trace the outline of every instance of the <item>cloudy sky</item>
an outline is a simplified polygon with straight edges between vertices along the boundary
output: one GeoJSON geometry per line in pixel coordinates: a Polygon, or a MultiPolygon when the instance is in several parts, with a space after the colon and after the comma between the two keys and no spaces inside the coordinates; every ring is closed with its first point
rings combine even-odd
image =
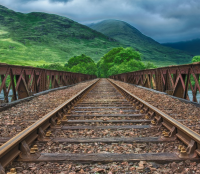
{"type": "Polygon", "coordinates": [[[116,19],[124,21],[129,23],[138,29],[144,34],[152,38],[161,43],[166,42],[173,42],[185,40],[189,40],[197,38],[200,38],[200,0],[0,0],[0,4],[5,6],[16,11],[26,13],[35,11],[42,12],[52,13],[68,17],[80,23],[85,24],[93,23],[107,19],[116,19]]]}

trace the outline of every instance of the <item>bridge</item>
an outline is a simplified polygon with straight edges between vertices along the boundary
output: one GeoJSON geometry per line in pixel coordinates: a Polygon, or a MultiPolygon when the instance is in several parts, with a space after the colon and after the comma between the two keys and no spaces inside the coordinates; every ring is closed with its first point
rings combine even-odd
{"type": "Polygon", "coordinates": [[[118,173],[130,172],[135,173],[165,173],[169,172],[178,173],[190,171],[194,173],[198,171],[200,159],[200,105],[197,101],[197,92],[199,89],[199,63],[179,66],[174,66],[133,72],[115,75],[107,79],[100,79],[94,76],[29,67],[25,67],[2,65],[0,70],[2,83],[1,82],[0,91],[4,90],[4,102],[1,106],[0,118],[1,123],[0,138],[0,173],[36,172],[57,173],[74,173],[118,173]],[[12,95],[12,102],[9,102],[8,96],[10,88],[14,91],[12,95]],[[189,88],[192,92],[192,102],[188,94],[189,88]],[[5,80],[10,78],[9,83],[5,80]]]}
{"type": "Polygon", "coordinates": [[[199,81],[200,67],[200,63],[194,63],[192,64],[191,64],[176,66],[163,67],[154,69],[144,70],[127,73],[115,75],[110,77],[110,78],[128,83],[129,83],[142,86],[153,89],[163,92],[165,92],[170,95],[189,100],[188,93],[188,89],[191,89],[194,103],[198,101],[197,100],[196,96],[197,94],[197,90],[200,91],[199,81]]]}
{"type": "Polygon", "coordinates": [[[31,67],[17,66],[4,64],[0,64],[0,75],[1,77],[0,94],[3,89],[4,98],[3,96],[2,102],[6,103],[9,102],[8,97],[11,90],[12,90],[12,94],[10,96],[12,101],[25,98],[37,93],[47,90],[57,88],[62,86],[66,86],[78,83],[83,81],[90,80],[96,78],[96,76],[77,73],[68,72],[53,70],[48,70],[39,68],[31,67]],[[6,87],[6,81],[8,81],[9,85],[8,83],[6,87]]]}

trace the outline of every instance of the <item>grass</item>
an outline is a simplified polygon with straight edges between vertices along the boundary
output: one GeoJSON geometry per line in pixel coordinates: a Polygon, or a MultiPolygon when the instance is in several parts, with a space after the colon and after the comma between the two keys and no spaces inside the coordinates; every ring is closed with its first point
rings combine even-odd
{"type": "Polygon", "coordinates": [[[90,27],[106,35],[115,39],[121,43],[127,46],[130,46],[142,53],[142,60],[146,62],[147,61],[149,61],[153,63],[158,66],[163,66],[177,64],[183,64],[191,62],[193,56],[187,53],[180,50],[173,49],[162,45],[152,39],[151,38],[144,35],[139,31],[135,28],[128,24],[122,21],[114,20],[106,20],[99,23],[91,25],[90,27]]]}
{"type": "Polygon", "coordinates": [[[0,6],[0,62],[5,63],[17,65],[29,65],[34,66],[46,64],[57,63],[65,64],[70,57],[77,56],[83,54],[89,56],[96,62],[106,53],[115,47],[122,46],[123,45],[98,32],[91,29],[90,28],[73,21],[65,17],[60,16],[51,14],[43,13],[32,13],[26,14],[15,12],[6,8],[7,7],[0,6]]]}
{"type": "Polygon", "coordinates": [[[80,24],[68,18],[52,14],[36,12],[25,14],[16,12],[0,5],[0,62],[17,65],[23,65],[34,66],[46,64],[57,63],[65,64],[71,57],[84,54],[92,58],[96,62],[113,48],[122,46],[123,47],[131,46],[142,53],[142,60],[145,62],[151,61],[158,66],[166,66],[168,65],[190,63],[192,57],[184,52],[169,48],[161,45],[150,38],[145,36],[133,27],[126,23],[118,21],[113,21],[113,20],[101,23],[95,27],[96,31],[86,26],[80,24]]]}
{"type": "Polygon", "coordinates": [[[53,63],[57,57],[57,55],[52,51],[48,48],[44,46],[25,46],[19,42],[14,41],[10,38],[6,38],[8,39],[0,39],[0,60],[3,64],[4,63],[19,65],[33,65],[35,66],[45,64],[53,63]],[[48,61],[48,58],[52,59],[50,60],[52,61],[48,61]]]}

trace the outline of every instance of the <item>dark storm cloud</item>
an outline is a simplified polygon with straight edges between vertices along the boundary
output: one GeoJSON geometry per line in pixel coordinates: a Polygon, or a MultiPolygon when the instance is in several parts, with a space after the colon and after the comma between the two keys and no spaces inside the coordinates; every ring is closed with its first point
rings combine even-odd
{"type": "MultiPolygon", "coordinates": [[[[15,2],[19,3],[22,2],[20,3],[25,3],[37,1],[42,1],[40,0],[15,0],[15,2]]],[[[67,2],[72,1],[74,0],[48,0],[51,2],[62,2],[66,3],[67,2]]]]}
{"type": "MultiPolygon", "coordinates": [[[[37,1],[39,0],[15,0],[15,3],[27,3],[37,1]]],[[[1,0],[0,2],[1,4],[1,0]]],[[[3,3],[2,2],[2,4],[3,4],[3,3]]]]}
{"type": "Polygon", "coordinates": [[[62,2],[66,3],[70,1],[74,1],[72,0],[50,0],[50,2],[62,2]]]}
{"type": "Polygon", "coordinates": [[[160,42],[171,42],[175,41],[191,39],[200,37],[200,19],[199,21],[200,13],[200,0],[133,0],[0,0],[0,4],[4,5],[14,10],[23,12],[40,11],[57,14],[68,17],[72,19],[81,23],[86,24],[100,21],[106,19],[116,19],[125,21],[129,23],[138,29],[144,34],[149,36],[160,42]]]}

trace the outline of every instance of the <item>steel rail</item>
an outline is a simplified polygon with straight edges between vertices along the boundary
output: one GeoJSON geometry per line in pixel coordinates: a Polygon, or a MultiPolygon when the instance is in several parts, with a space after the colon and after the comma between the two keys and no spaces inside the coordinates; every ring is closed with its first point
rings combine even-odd
{"type": "Polygon", "coordinates": [[[23,141],[26,141],[29,145],[35,140],[39,137],[39,130],[41,127],[44,132],[49,126],[50,128],[51,123],[55,121],[58,117],[58,113],[65,109],[67,105],[73,104],[73,102],[75,102],[83,95],[95,85],[100,80],[98,79],[91,84],[82,90],[65,102],[56,108],[52,111],[47,114],[43,117],[27,128],[12,138],[7,142],[0,147],[0,167],[5,167],[14,159],[18,156],[21,152],[22,147],[21,146],[23,141]],[[54,118],[55,120],[53,121],[50,119],[54,118]]]}
{"type": "Polygon", "coordinates": [[[175,135],[188,146],[187,150],[191,153],[194,153],[194,150],[199,156],[200,154],[200,135],[194,131],[189,128],[178,121],[174,119],[165,113],[161,111],[157,108],[148,103],[135,95],[131,93],[124,88],[114,82],[114,80],[108,79],[111,83],[112,84],[120,90],[118,91],[122,91],[129,100],[133,101],[134,99],[137,100],[138,104],[137,102],[138,107],[139,105],[141,106],[140,109],[145,108],[145,107],[149,109],[144,109],[146,112],[149,111],[153,112],[154,120],[157,120],[157,124],[162,123],[162,125],[172,132],[176,134],[173,135],[175,135]],[[158,117],[160,116],[162,119],[162,120],[158,117]],[[160,122],[158,121],[159,119],[160,121],[160,122]],[[193,152],[190,151],[192,150],[193,152]]]}

